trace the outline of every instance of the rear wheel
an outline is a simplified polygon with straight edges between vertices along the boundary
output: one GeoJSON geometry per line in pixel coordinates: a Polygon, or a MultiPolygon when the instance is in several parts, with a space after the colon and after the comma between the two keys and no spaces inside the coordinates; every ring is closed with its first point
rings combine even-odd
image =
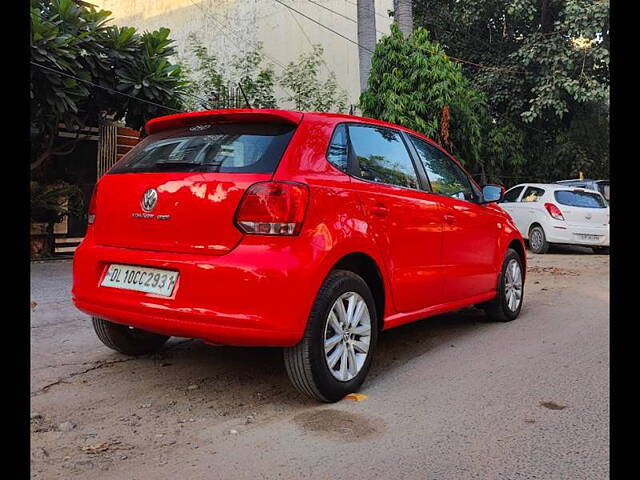
{"type": "Polygon", "coordinates": [[[294,386],[302,393],[324,402],[336,402],[349,393],[356,392],[362,384],[369,369],[375,348],[378,330],[377,324],[378,320],[373,297],[367,284],[360,276],[348,271],[336,270],[328,276],[318,293],[311,312],[303,339],[296,346],[284,349],[284,359],[287,372],[294,386]]]}
{"type": "Polygon", "coordinates": [[[523,271],[523,266],[521,258],[515,250],[509,248],[505,256],[500,277],[497,295],[495,299],[482,305],[490,319],[503,322],[511,321],[518,317],[522,306],[524,290],[523,271]]]}
{"type": "Polygon", "coordinates": [[[531,250],[535,253],[539,254],[543,254],[547,252],[549,248],[549,244],[546,240],[546,236],[542,227],[537,224],[530,229],[529,234],[529,243],[531,250]]]}
{"type": "Polygon", "coordinates": [[[104,345],[114,350],[124,354],[133,356],[151,353],[159,350],[170,337],[115,323],[96,317],[92,317],[92,321],[95,332],[104,345]]]}

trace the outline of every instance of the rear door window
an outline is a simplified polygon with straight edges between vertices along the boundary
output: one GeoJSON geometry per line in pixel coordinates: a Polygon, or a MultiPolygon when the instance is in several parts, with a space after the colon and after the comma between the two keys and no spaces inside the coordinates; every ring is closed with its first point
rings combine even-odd
{"type": "Polygon", "coordinates": [[[540,188],[534,187],[528,187],[525,191],[520,201],[525,203],[530,202],[536,202],[540,201],[546,190],[540,188]]]}
{"type": "Polygon", "coordinates": [[[369,125],[349,125],[349,136],[352,148],[358,163],[357,177],[380,183],[415,189],[419,189],[416,171],[400,133],[392,129],[369,125]]]}
{"type": "Polygon", "coordinates": [[[445,154],[437,148],[422,140],[411,135],[411,139],[415,146],[421,161],[425,168],[433,192],[437,194],[447,196],[461,200],[476,201],[478,194],[473,188],[466,174],[445,154]]]}
{"type": "Polygon", "coordinates": [[[162,172],[206,172],[269,173],[274,172],[295,130],[295,126],[280,124],[261,124],[240,123],[234,124],[200,125],[159,132],[146,138],[127,154],[109,173],[162,172]]]}
{"type": "Polygon", "coordinates": [[[602,196],[598,194],[584,191],[570,191],[558,191],[554,192],[555,200],[560,204],[567,206],[589,208],[606,208],[607,206],[602,196]]]}

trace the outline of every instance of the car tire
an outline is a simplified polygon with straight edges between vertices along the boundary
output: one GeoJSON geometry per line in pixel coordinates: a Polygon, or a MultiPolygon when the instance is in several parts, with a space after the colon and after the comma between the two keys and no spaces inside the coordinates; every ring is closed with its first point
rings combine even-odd
{"type": "Polygon", "coordinates": [[[549,244],[546,239],[546,236],[542,227],[537,224],[530,229],[529,234],[529,244],[530,248],[534,253],[539,254],[543,254],[548,252],[549,248],[549,244]]]}
{"type": "Polygon", "coordinates": [[[104,345],[114,350],[127,355],[134,356],[152,353],[158,351],[170,337],[111,322],[97,317],[92,317],[92,321],[94,329],[98,337],[104,345]]]}
{"type": "Polygon", "coordinates": [[[610,253],[610,247],[592,247],[594,253],[601,255],[609,255],[610,253]]]}
{"type": "Polygon", "coordinates": [[[348,394],[358,391],[366,376],[374,354],[378,332],[378,318],[372,293],[364,280],[353,272],[342,270],[332,271],[322,285],[315,299],[302,340],[297,345],[284,349],[284,360],[287,373],[295,388],[302,393],[323,402],[336,402],[348,394]],[[345,325],[353,319],[354,325],[345,325]],[[356,313],[349,317],[349,311],[356,313]],[[366,353],[360,350],[366,347],[366,353]],[[350,307],[352,300],[355,306],[350,307]]]}
{"type": "Polygon", "coordinates": [[[509,248],[505,256],[499,278],[497,295],[495,299],[480,305],[486,312],[490,320],[502,322],[506,322],[511,321],[517,318],[521,310],[524,296],[524,275],[522,259],[515,250],[509,248]],[[517,296],[517,304],[512,303],[510,291],[517,296]],[[517,276],[511,269],[518,271],[517,276]],[[514,263],[518,266],[513,268],[514,263]],[[519,289],[517,285],[519,282],[519,289]]]}

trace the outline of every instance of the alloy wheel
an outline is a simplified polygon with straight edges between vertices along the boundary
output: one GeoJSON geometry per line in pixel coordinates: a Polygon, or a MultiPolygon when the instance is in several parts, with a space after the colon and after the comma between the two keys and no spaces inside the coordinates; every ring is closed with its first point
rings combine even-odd
{"type": "Polygon", "coordinates": [[[537,228],[535,228],[531,231],[530,240],[531,246],[533,250],[538,250],[542,247],[543,241],[543,235],[541,231],[537,228]]]}
{"type": "Polygon", "coordinates": [[[520,265],[515,259],[511,259],[507,266],[505,274],[505,296],[508,308],[513,312],[517,310],[520,304],[522,297],[522,273],[520,265]]]}
{"type": "Polygon", "coordinates": [[[355,292],[346,292],[337,299],[330,310],[325,324],[324,335],[324,343],[325,359],[331,373],[338,381],[345,382],[352,380],[361,370],[367,358],[369,352],[371,333],[371,323],[370,314],[366,303],[362,296],[355,292]]]}

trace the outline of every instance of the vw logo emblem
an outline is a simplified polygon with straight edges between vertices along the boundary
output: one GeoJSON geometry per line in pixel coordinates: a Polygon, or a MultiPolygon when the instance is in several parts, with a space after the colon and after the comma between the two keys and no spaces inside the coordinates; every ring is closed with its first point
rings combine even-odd
{"type": "Polygon", "coordinates": [[[141,205],[142,209],[146,212],[151,212],[155,207],[157,202],[158,196],[158,192],[153,188],[149,188],[151,189],[146,190],[143,195],[141,201],[141,205]]]}

